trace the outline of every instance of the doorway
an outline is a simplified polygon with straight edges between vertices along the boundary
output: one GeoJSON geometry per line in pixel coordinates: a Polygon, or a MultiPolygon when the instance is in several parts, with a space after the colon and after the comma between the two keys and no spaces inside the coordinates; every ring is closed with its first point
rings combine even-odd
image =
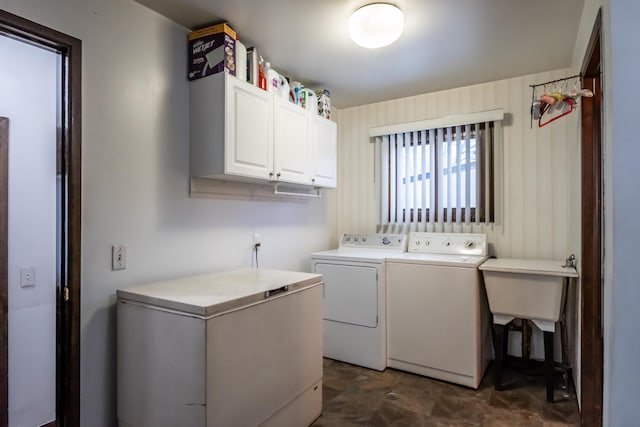
{"type": "Polygon", "coordinates": [[[603,180],[602,141],[603,119],[602,108],[603,98],[601,48],[602,17],[599,11],[585,57],[582,69],[584,87],[592,89],[594,93],[593,98],[583,98],[582,108],[581,141],[581,190],[582,204],[581,208],[582,264],[582,276],[581,373],[582,392],[581,399],[581,426],[602,426],[603,382],[603,332],[602,328],[603,244],[602,224],[603,210],[603,180]]]}
{"type": "MultiPolygon", "coordinates": [[[[56,164],[53,168],[56,182],[55,187],[55,235],[53,252],[56,253],[55,296],[55,419],[46,426],[80,426],[80,330],[79,326],[80,302],[81,188],[81,83],[81,41],[4,11],[0,10],[0,37],[8,37],[51,52],[55,52],[58,58],[57,99],[57,122],[56,143],[52,150],[55,154],[56,164]]],[[[9,192],[7,182],[9,164],[7,154],[10,147],[11,123],[10,119],[0,119],[0,255],[3,267],[0,271],[0,333],[0,425],[6,426],[9,422],[8,406],[9,402],[8,361],[9,348],[8,329],[8,294],[9,274],[7,268],[9,257],[8,240],[9,192]]],[[[20,278],[38,278],[37,274],[31,276],[20,271],[20,278]]]]}

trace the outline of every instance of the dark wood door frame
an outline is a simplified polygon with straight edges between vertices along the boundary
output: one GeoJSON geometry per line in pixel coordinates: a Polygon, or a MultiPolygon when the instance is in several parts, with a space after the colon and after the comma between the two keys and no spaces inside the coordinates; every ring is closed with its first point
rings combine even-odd
{"type": "MultiPolygon", "coordinates": [[[[8,379],[8,138],[9,122],[8,118],[0,117],[0,323],[0,377],[4,379],[8,379]]],[[[8,380],[3,380],[0,384],[0,426],[8,426],[8,380]]]]}
{"type": "MultiPolygon", "coordinates": [[[[59,53],[61,57],[60,120],[58,136],[58,159],[62,190],[60,203],[62,223],[61,239],[60,281],[57,285],[56,394],[56,424],[60,427],[80,427],[80,306],[81,208],[81,54],[82,44],[80,40],[7,12],[0,9],[0,33],[59,53]]],[[[0,425],[7,425],[6,411],[8,403],[3,391],[7,385],[7,376],[3,374],[0,395],[2,410],[0,425]]],[[[5,308],[0,311],[3,330],[7,331],[6,302],[5,294],[0,289],[0,299],[5,308]]],[[[0,353],[0,370],[7,362],[5,351],[7,347],[3,344],[3,349],[0,353]]],[[[6,270],[3,274],[0,284],[6,291],[6,270]]],[[[0,251],[0,257],[5,255],[4,246],[0,251]]],[[[0,210],[4,207],[0,199],[0,210]]]]}
{"type": "Polygon", "coordinates": [[[581,426],[602,426],[603,385],[603,341],[602,318],[602,284],[603,258],[602,210],[603,190],[602,135],[603,123],[602,106],[603,98],[602,87],[601,36],[602,22],[600,10],[598,14],[586,53],[582,69],[584,87],[592,89],[595,95],[591,98],[583,98],[582,106],[581,167],[581,193],[582,197],[581,216],[582,255],[581,282],[582,295],[581,314],[581,426]]]}

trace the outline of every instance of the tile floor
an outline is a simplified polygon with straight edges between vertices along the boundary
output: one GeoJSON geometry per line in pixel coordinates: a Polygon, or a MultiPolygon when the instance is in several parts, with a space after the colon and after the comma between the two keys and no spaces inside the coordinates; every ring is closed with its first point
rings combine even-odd
{"type": "Polygon", "coordinates": [[[324,359],[323,412],[311,427],[386,426],[498,426],[503,427],[526,426],[554,427],[579,425],[579,413],[575,394],[568,394],[556,386],[555,403],[546,402],[545,384],[541,369],[533,375],[524,374],[521,369],[507,368],[504,377],[505,391],[495,391],[493,387],[493,374],[490,366],[477,390],[451,384],[391,369],[380,372],[331,360],[324,359]]]}

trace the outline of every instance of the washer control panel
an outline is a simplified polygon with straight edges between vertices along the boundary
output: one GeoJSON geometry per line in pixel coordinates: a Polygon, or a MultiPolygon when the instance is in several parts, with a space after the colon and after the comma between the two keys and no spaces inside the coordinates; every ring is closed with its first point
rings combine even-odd
{"type": "Polygon", "coordinates": [[[457,255],[471,255],[488,256],[488,247],[486,234],[466,233],[444,233],[422,232],[412,232],[409,236],[409,240],[408,251],[418,253],[456,254],[457,255]]]}
{"type": "Polygon", "coordinates": [[[405,252],[407,248],[408,236],[404,234],[343,234],[340,240],[340,247],[374,248],[394,250],[405,252]]]}

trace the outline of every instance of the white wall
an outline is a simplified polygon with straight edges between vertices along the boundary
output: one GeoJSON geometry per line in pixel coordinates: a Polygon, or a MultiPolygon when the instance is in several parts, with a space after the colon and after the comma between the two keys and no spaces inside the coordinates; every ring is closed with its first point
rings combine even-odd
{"type": "Polygon", "coordinates": [[[640,343],[637,326],[640,320],[640,286],[640,264],[637,259],[637,240],[640,235],[640,224],[637,213],[640,208],[640,194],[637,187],[640,177],[638,162],[640,155],[636,126],[640,111],[638,100],[638,91],[629,91],[629,87],[637,83],[637,76],[640,65],[638,54],[640,3],[629,0],[610,0],[610,12],[609,29],[604,33],[609,40],[606,83],[609,90],[606,107],[608,111],[606,117],[609,123],[605,148],[609,158],[607,164],[611,178],[609,188],[611,193],[606,202],[609,209],[605,212],[605,229],[611,240],[605,241],[605,256],[610,255],[605,265],[611,269],[605,280],[605,297],[611,300],[605,304],[605,318],[609,325],[605,329],[606,344],[605,367],[608,379],[605,384],[606,420],[612,426],[637,424],[639,415],[636,397],[640,395],[640,376],[637,365],[640,343]]]}
{"type": "Polygon", "coordinates": [[[30,426],[41,425],[55,419],[55,370],[56,268],[56,87],[57,56],[53,53],[0,35],[0,55],[3,59],[0,71],[0,116],[9,117],[9,246],[8,269],[9,377],[9,421],[11,426],[30,426]],[[35,287],[20,287],[20,270],[24,267],[35,267],[35,287]]]}
{"type": "Polygon", "coordinates": [[[308,270],[310,252],[329,248],[335,241],[335,207],[330,190],[323,199],[300,203],[189,199],[189,124],[188,83],[186,79],[186,30],[130,0],[114,0],[106,2],[77,0],[2,0],[2,7],[6,10],[81,39],[83,43],[83,151],[81,359],[81,425],[96,427],[115,425],[116,406],[115,393],[115,289],[163,278],[170,278],[222,268],[251,265],[252,233],[261,233],[260,267],[308,270]],[[110,247],[114,242],[128,245],[128,269],[116,272],[110,271],[110,247]]]}

